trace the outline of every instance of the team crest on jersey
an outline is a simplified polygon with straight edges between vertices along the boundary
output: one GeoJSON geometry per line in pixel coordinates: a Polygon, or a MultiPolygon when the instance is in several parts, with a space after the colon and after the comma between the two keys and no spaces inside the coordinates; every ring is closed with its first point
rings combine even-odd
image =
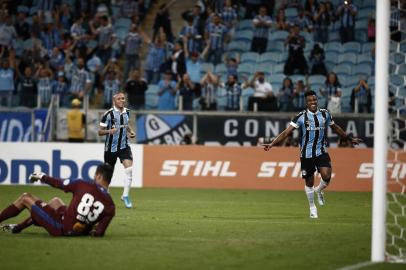
{"type": "Polygon", "coordinates": [[[69,185],[70,181],[70,179],[65,179],[63,182],[63,183],[65,186],[69,185]]]}

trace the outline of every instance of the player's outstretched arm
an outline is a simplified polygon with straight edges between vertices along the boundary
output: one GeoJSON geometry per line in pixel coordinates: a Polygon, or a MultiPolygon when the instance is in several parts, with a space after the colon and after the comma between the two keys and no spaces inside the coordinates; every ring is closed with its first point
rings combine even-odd
{"type": "Polygon", "coordinates": [[[65,191],[65,192],[69,192],[71,188],[71,185],[70,180],[64,180],[57,178],[51,177],[42,172],[33,172],[29,177],[29,181],[32,183],[39,181],[40,181],[49,185],[53,187],[58,188],[65,191]]]}
{"type": "Polygon", "coordinates": [[[274,145],[277,145],[285,140],[295,128],[291,125],[290,125],[281,133],[269,144],[263,144],[264,149],[265,151],[269,151],[274,145]]]}
{"type": "Polygon", "coordinates": [[[351,142],[352,145],[357,145],[363,141],[362,139],[356,137],[352,137],[344,132],[344,131],[341,127],[334,123],[334,124],[331,125],[332,130],[336,133],[342,138],[347,140],[351,142]]]}
{"type": "Polygon", "coordinates": [[[116,128],[108,129],[107,129],[104,127],[100,127],[98,131],[98,135],[100,136],[104,136],[109,134],[111,135],[115,133],[117,131],[116,128]]]}

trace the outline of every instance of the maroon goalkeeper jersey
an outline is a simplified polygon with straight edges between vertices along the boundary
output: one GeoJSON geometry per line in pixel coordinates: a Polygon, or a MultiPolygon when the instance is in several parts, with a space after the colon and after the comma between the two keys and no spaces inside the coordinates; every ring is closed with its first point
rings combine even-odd
{"type": "Polygon", "coordinates": [[[52,186],[73,194],[72,200],[67,207],[62,219],[63,231],[64,235],[78,235],[91,234],[95,236],[103,236],[108,226],[115,214],[115,206],[113,201],[107,190],[93,181],[86,181],[81,179],[75,180],[68,179],[64,180],[48,176],[44,176],[41,180],[46,183],[52,186]]]}

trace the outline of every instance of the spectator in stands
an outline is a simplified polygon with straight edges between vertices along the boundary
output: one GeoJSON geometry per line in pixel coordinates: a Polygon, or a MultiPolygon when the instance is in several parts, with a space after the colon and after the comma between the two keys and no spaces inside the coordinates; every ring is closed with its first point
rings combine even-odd
{"type": "Polygon", "coordinates": [[[126,83],[125,88],[125,90],[128,96],[128,105],[130,109],[143,109],[145,105],[145,93],[148,89],[148,86],[145,80],[146,79],[141,78],[140,71],[136,69],[132,71],[130,78],[126,83]]]}
{"type": "Polygon", "coordinates": [[[314,13],[315,15],[319,9],[319,5],[322,3],[320,3],[316,0],[307,0],[305,2],[304,9],[305,15],[311,20],[313,20],[314,13]]]}
{"type": "Polygon", "coordinates": [[[202,10],[200,5],[199,4],[195,4],[191,10],[187,10],[182,13],[182,18],[186,21],[190,18],[194,19],[193,20],[193,25],[197,30],[199,35],[202,36],[204,35],[204,31],[205,23],[204,19],[202,15],[202,10]]]}
{"type": "Polygon", "coordinates": [[[240,64],[240,55],[237,53],[234,54],[234,56],[228,56],[231,54],[227,53],[226,52],[224,59],[225,64],[227,69],[227,76],[233,75],[238,76],[238,72],[237,72],[239,64],[240,64]]]}
{"type": "Polygon", "coordinates": [[[93,34],[98,36],[98,55],[104,64],[106,64],[110,58],[111,56],[112,50],[112,46],[116,38],[112,25],[110,24],[109,19],[106,15],[104,15],[99,18],[100,26],[96,28],[95,23],[95,21],[93,20],[89,22],[89,26],[93,34]]]}
{"type": "Polygon", "coordinates": [[[174,110],[176,109],[175,104],[175,98],[177,90],[176,89],[176,83],[173,79],[172,71],[168,70],[164,73],[164,79],[159,82],[158,86],[159,88],[158,95],[159,97],[157,110],[174,110]]]}
{"type": "Polygon", "coordinates": [[[198,30],[193,24],[193,17],[189,16],[186,19],[186,24],[182,29],[179,36],[183,41],[187,47],[188,52],[190,53],[195,52],[199,52],[200,50],[201,44],[201,40],[202,36],[199,34],[198,30]]]}
{"type": "Polygon", "coordinates": [[[221,12],[220,16],[222,20],[224,25],[228,28],[228,40],[232,40],[234,36],[235,31],[235,27],[237,23],[238,15],[236,10],[232,5],[232,1],[230,0],[225,0],[224,8],[221,12]]]}
{"type": "Polygon", "coordinates": [[[336,15],[335,9],[331,1],[325,1],[326,11],[329,15],[330,18],[330,22],[334,22],[338,20],[338,17],[336,15]]]}
{"type": "Polygon", "coordinates": [[[136,14],[140,13],[139,12],[139,5],[144,3],[142,2],[144,1],[126,0],[122,0],[121,7],[121,15],[126,18],[130,18],[136,14]]]}
{"type": "Polygon", "coordinates": [[[50,66],[53,70],[57,70],[60,66],[64,66],[65,62],[65,59],[63,54],[58,47],[53,47],[49,60],[49,64],[50,66]]]}
{"type": "Polygon", "coordinates": [[[182,109],[186,111],[190,111],[193,110],[193,102],[195,95],[195,86],[194,84],[187,73],[186,73],[181,76],[182,75],[178,75],[178,80],[176,88],[177,91],[179,91],[179,95],[182,99],[182,109]]]}
{"type": "Polygon", "coordinates": [[[245,88],[250,87],[254,88],[254,95],[249,98],[248,105],[248,110],[253,111],[277,111],[277,102],[273,92],[272,85],[265,81],[265,73],[261,71],[257,71],[249,83],[247,80],[243,86],[245,88]]]}
{"type": "Polygon", "coordinates": [[[313,24],[312,19],[305,15],[305,11],[301,9],[300,11],[299,9],[298,15],[294,21],[294,25],[300,26],[299,27],[300,31],[305,31],[311,33],[313,30],[313,24]]]}
{"type": "Polygon", "coordinates": [[[26,13],[25,11],[21,11],[18,13],[17,20],[14,26],[16,31],[17,36],[23,40],[26,40],[30,38],[30,26],[26,21],[26,13]]]}
{"type": "Polygon", "coordinates": [[[288,31],[289,27],[289,23],[287,22],[284,9],[279,9],[276,20],[276,26],[275,26],[277,30],[288,31]]]}
{"type": "Polygon", "coordinates": [[[279,9],[285,9],[290,8],[303,9],[303,7],[301,3],[301,0],[281,0],[280,2],[279,9]]]}
{"type": "Polygon", "coordinates": [[[319,6],[318,10],[314,13],[313,19],[314,21],[314,41],[317,42],[324,43],[328,42],[329,26],[331,22],[332,18],[330,16],[329,12],[327,11],[326,4],[322,2],[319,6]]]}
{"type": "Polygon", "coordinates": [[[81,106],[81,101],[78,99],[73,99],[71,103],[72,109],[68,111],[66,116],[68,133],[68,141],[71,142],[84,142],[84,136],[85,138],[84,130],[86,122],[86,117],[84,113],[80,110],[81,106]]]}
{"type": "Polygon", "coordinates": [[[173,41],[173,35],[170,16],[169,9],[175,2],[177,0],[172,0],[168,3],[167,3],[160,5],[159,9],[156,15],[153,26],[153,41],[158,36],[161,30],[159,29],[163,29],[162,30],[166,35],[167,40],[172,43],[173,41]]]}
{"type": "Polygon", "coordinates": [[[187,46],[186,47],[187,42],[187,38],[185,36],[184,38],[184,47],[186,62],[186,69],[193,84],[194,84],[195,88],[194,93],[195,91],[195,97],[200,97],[201,95],[201,87],[200,83],[201,77],[201,65],[208,51],[209,47],[208,45],[204,50],[200,56],[197,52],[195,52],[189,53],[187,46]]]}
{"type": "Polygon", "coordinates": [[[57,74],[57,80],[53,83],[52,88],[52,94],[58,95],[59,97],[59,103],[61,107],[68,107],[69,105],[68,85],[65,78],[63,71],[59,71],[57,74]]]}
{"type": "Polygon", "coordinates": [[[327,75],[327,70],[324,62],[325,56],[323,48],[321,48],[319,44],[316,43],[313,48],[310,55],[309,59],[311,63],[311,70],[310,74],[313,75],[319,74],[320,75],[327,75]]]}
{"type": "Polygon", "coordinates": [[[148,83],[155,84],[159,83],[161,71],[165,69],[166,59],[172,49],[172,44],[166,42],[166,37],[164,33],[157,36],[154,43],[147,37],[145,37],[145,41],[149,46],[145,62],[144,69],[146,78],[148,83]]]}
{"type": "Polygon", "coordinates": [[[14,80],[16,75],[15,72],[15,61],[8,58],[6,58],[1,60],[0,75],[0,106],[4,106],[11,107],[12,105],[12,97],[13,93],[15,90],[14,80]],[[11,66],[10,64],[11,61],[11,66]]]}
{"type": "Polygon", "coordinates": [[[40,104],[41,108],[43,106],[48,106],[51,99],[52,92],[52,88],[54,83],[52,70],[45,64],[40,64],[36,75],[38,83],[37,85],[40,104]]]}
{"type": "Polygon", "coordinates": [[[365,79],[360,79],[358,85],[356,86],[352,90],[350,104],[353,110],[353,112],[364,113],[371,113],[372,98],[371,91],[365,79]]]}
{"type": "Polygon", "coordinates": [[[200,100],[201,109],[204,110],[217,110],[217,89],[219,85],[219,77],[214,74],[209,70],[208,70],[206,74],[203,77],[200,82],[202,90],[200,91],[202,92],[200,100]]]}
{"type": "Polygon", "coordinates": [[[40,34],[40,38],[42,42],[42,46],[46,49],[47,54],[49,54],[52,52],[53,48],[60,45],[62,40],[61,39],[59,31],[55,28],[53,23],[47,23],[43,30],[40,34]]]}
{"type": "Polygon", "coordinates": [[[286,77],[283,81],[283,82],[282,86],[277,95],[278,99],[279,107],[279,111],[285,112],[289,112],[292,111],[293,107],[293,85],[292,80],[288,77],[286,77]]]}
{"type": "Polygon", "coordinates": [[[135,24],[130,25],[130,30],[125,39],[125,62],[124,75],[124,79],[128,78],[129,71],[130,72],[135,69],[139,70],[140,68],[140,59],[139,55],[142,43],[143,43],[144,38],[145,34],[140,31],[138,26],[135,24]]]}
{"type": "Polygon", "coordinates": [[[176,42],[172,52],[172,54],[170,58],[170,64],[171,70],[174,76],[173,78],[178,78],[178,74],[181,78],[186,72],[185,54],[183,50],[183,44],[180,40],[176,42]]]}
{"type": "Polygon", "coordinates": [[[367,32],[368,42],[375,42],[376,29],[375,20],[373,17],[370,17],[368,20],[368,25],[367,32]]]}
{"type": "Polygon", "coordinates": [[[245,19],[250,19],[254,17],[255,17],[256,14],[255,14],[259,9],[263,1],[261,0],[246,0],[246,4],[245,19]]]}
{"type": "Polygon", "coordinates": [[[2,47],[11,48],[15,46],[15,41],[17,38],[17,33],[12,23],[12,17],[8,15],[4,16],[4,21],[0,23],[0,47],[2,47]]]}
{"type": "Polygon", "coordinates": [[[298,80],[296,83],[295,90],[294,88],[293,95],[293,100],[294,110],[296,111],[300,111],[305,109],[306,108],[305,93],[307,90],[303,81],[302,80],[298,80]]]}
{"type": "Polygon", "coordinates": [[[240,109],[240,104],[241,94],[242,90],[241,85],[238,81],[238,79],[237,75],[230,74],[229,76],[228,74],[227,82],[222,86],[225,88],[226,92],[227,101],[226,106],[226,110],[229,111],[239,111],[240,109]]]}
{"type": "Polygon", "coordinates": [[[327,77],[324,88],[320,90],[320,94],[326,99],[325,108],[329,109],[331,112],[336,113],[340,113],[341,111],[341,96],[342,94],[341,89],[341,85],[336,74],[334,72],[330,72],[327,77]]]}
{"type": "Polygon", "coordinates": [[[284,71],[285,75],[292,75],[297,71],[298,74],[307,74],[307,64],[306,59],[304,56],[303,51],[305,47],[305,40],[303,36],[299,35],[300,30],[299,26],[294,25],[292,28],[290,34],[285,41],[285,46],[288,46],[289,52],[288,58],[285,64],[284,71]]]}
{"type": "Polygon", "coordinates": [[[29,66],[25,66],[23,74],[19,74],[18,83],[18,89],[20,97],[20,105],[32,108],[35,107],[36,101],[37,90],[37,86],[35,78],[34,79],[32,68],[29,66]]]}
{"type": "Polygon", "coordinates": [[[76,46],[81,47],[85,46],[86,37],[87,37],[85,29],[83,27],[83,18],[80,14],[75,20],[73,24],[70,28],[70,34],[76,42],[76,46]]]}
{"type": "MultiPolygon", "coordinates": [[[[72,66],[71,78],[70,93],[72,99],[75,98],[82,99],[85,93],[89,91],[91,89],[92,83],[89,72],[85,70],[84,59],[82,58],[78,58],[76,64],[77,65],[72,66]]],[[[65,70],[68,70],[66,69],[66,65],[65,64],[65,70]]]]}
{"type": "Polygon", "coordinates": [[[251,49],[252,51],[260,53],[264,53],[267,49],[268,37],[269,30],[272,24],[272,22],[271,18],[267,14],[267,10],[265,6],[261,6],[259,9],[259,15],[257,15],[253,20],[254,30],[253,41],[252,39],[251,49]]]}
{"type": "Polygon", "coordinates": [[[337,16],[340,21],[340,32],[341,42],[344,43],[348,42],[356,40],[355,39],[355,24],[357,12],[357,7],[353,4],[352,4],[351,0],[344,0],[342,4],[338,7],[336,12],[337,16]]]}
{"type": "Polygon", "coordinates": [[[104,98],[104,108],[106,109],[110,108],[113,101],[113,96],[120,91],[120,75],[114,63],[115,62],[112,58],[106,66],[103,71],[103,76],[104,98]]]}
{"type": "Polygon", "coordinates": [[[209,43],[210,45],[208,53],[208,61],[216,65],[220,63],[222,54],[224,50],[224,46],[225,36],[227,32],[227,28],[225,25],[221,24],[221,20],[218,14],[215,14],[213,18],[213,22],[208,24],[205,35],[206,43],[209,43]]]}

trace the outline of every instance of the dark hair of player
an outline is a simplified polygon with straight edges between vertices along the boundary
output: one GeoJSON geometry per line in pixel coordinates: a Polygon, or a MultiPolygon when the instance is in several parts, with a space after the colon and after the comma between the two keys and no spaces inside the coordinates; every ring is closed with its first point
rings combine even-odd
{"type": "Polygon", "coordinates": [[[110,165],[106,163],[99,165],[98,166],[96,170],[96,174],[101,174],[104,180],[105,181],[110,184],[112,176],[113,176],[113,167],[110,165]]]}
{"type": "Polygon", "coordinates": [[[306,97],[314,95],[317,96],[316,92],[312,91],[314,90],[308,90],[310,91],[306,91],[304,95],[305,97],[306,99],[306,97]]]}

